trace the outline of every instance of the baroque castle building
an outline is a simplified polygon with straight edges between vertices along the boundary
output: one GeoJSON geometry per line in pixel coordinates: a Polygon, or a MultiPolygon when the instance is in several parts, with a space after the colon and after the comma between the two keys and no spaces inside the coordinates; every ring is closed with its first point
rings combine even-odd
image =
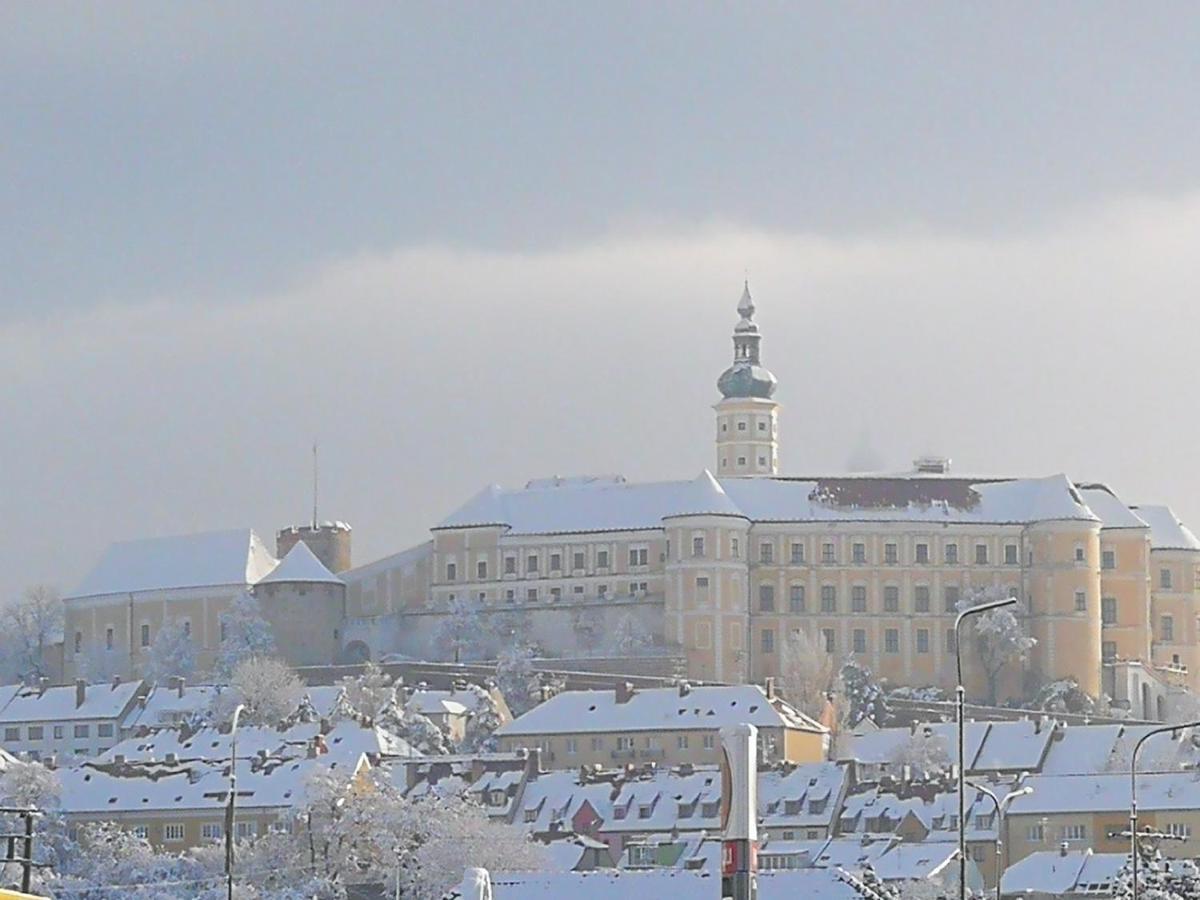
{"type": "MultiPolygon", "coordinates": [[[[960,603],[989,590],[1019,598],[1021,626],[1036,642],[1026,662],[1005,667],[1001,693],[1017,695],[1042,682],[1073,677],[1088,694],[1109,693],[1148,717],[1158,714],[1164,687],[1200,685],[1196,606],[1200,542],[1166,506],[1130,506],[1105,484],[1074,481],[1063,473],[1034,478],[966,477],[951,473],[947,460],[926,457],[902,474],[780,475],[777,379],[763,366],[761,334],[748,286],[738,301],[732,363],[717,380],[714,469],[680,481],[629,483],[619,476],[537,479],[516,490],[490,485],[432,528],[429,542],[358,568],[318,541],[331,536],[290,529],[280,533],[277,555],[309,543],[327,566],[295,565],[303,577],[269,588],[277,560],[257,548],[253,535],[239,537],[227,554],[236,576],[203,572],[155,590],[144,573],[130,580],[110,565],[68,600],[66,664],[112,646],[134,665],[173,603],[188,605],[210,655],[219,647],[218,612],[242,589],[273,597],[273,619],[306,622],[307,597],[321,597],[320,636],[289,655],[307,661],[328,653],[339,661],[399,655],[454,658],[444,639],[447,616],[480,615],[478,656],[493,656],[520,636],[562,656],[677,654],[692,679],[738,683],[782,674],[798,631],[821,653],[859,660],[893,684],[949,686],[954,672],[953,622],[960,603]]],[[[976,694],[983,688],[974,653],[964,653],[976,694]]]]}

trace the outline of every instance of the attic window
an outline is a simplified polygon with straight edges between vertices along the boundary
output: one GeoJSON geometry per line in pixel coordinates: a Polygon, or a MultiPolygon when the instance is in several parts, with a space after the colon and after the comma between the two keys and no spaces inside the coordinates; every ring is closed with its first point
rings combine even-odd
{"type": "Polygon", "coordinates": [[[109,804],[115,804],[117,801],[117,797],[113,796],[115,797],[110,797],[108,801],[109,804]]]}
{"type": "Polygon", "coordinates": [[[757,705],[752,705],[750,708],[750,712],[753,713],[757,711],[758,707],[757,705]]]}

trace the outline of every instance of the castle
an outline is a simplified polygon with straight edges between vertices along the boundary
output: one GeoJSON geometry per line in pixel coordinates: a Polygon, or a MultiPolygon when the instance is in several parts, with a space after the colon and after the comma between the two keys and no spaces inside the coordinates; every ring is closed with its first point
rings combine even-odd
{"type": "MultiPolygon", "coordinates": [[[[714,469],[677,482],[630,483],[618,476],[536,480],[519,489],[486,488],[431,529],[431,540],[394,556],[335,573],[345,592],[325,626],[332,658],[436,655],[439,624],[466,605],[499,626],[488,630],[501,643],[517,628],[565,656],[614,653],[606,641],[632,622],[660,649],[682,655],[690,678],[717,681],[748,681],[781,674],[789,638],[797,631],[837,659],[856,657],[893,684],[948,686],[953,672],[953,623],[959,602],[986,588],[1019,598],[1022,626],[1036,641],[1025,664],[1008,666],[1003,693],[1016,694],[1040,682],[1073,677],[1086,692],[1124,698],[1140,714],[1160,717],[1164,687],[1200,685],[1196,614],[1200,542],[1165,506],[1129,506],[1107,485],[1074,481],[1063,473],[1034,478],[972,478],[951,473],[948,460],[923,457],[908,473],[781,476],[777,381],[762,363],[762,339],[748,285],[738,303],[731,364],[717,380],[714,469]]],[[[83,607],[92,610],[80,642],[96,642],[109,626],[120,639],[137,637],[138,610],[123,594],[110,604],[83,595],[68,599],[68,636],[83,607]]],[[[295,533],[296,547],[320,536],[295,533]]],[[[206,624],[205,641],[220,641],[206,624]]],[[[306,603],[292,590],[288,603],[306,603]]]]}

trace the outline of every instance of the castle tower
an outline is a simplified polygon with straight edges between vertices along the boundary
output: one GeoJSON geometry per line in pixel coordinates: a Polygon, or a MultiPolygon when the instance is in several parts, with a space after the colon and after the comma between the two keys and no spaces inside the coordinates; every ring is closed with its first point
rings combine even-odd
{"type": "Polygon", "coordinates": [[[733,332],[734,362],[718,379],[717,385],[723,399],[713,407],[717,414],[717,473],[719,477],[755,475],[773,475],[778,474],[777,403],[771,399],[777,384],[774,375],[760,364],[761,333],[753,320],[755,307],[746,283],[737,308],[740,318],[733,332]]]}

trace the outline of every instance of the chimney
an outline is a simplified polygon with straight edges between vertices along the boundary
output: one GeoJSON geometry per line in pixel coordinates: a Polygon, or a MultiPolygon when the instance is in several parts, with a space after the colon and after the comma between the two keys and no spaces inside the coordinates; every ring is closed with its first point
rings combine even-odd
{"type": "Polygon", "coordinates": [[[186,682],[184,677],[179,676],[175,678],[175,688],[178,698],[182,699],[184,695],[186,682]]]}
{"type": "Polygon", "coordinates": [[[165,764],[171,766],[178,765],[178,755],[173,752],[169,752],[165,754],[165,764]]]}
{"type": "Polygon", "coordinates": [[[121,676],[118,674],[113,674],[111,682],[111,688],[114,690],[120,686],[122,682],[121,676]]]}
{"type": "Polygon", "coordinates": [[[1059,851],[1060,857],[1066,857],[1069,852],[1069,842],[1065,841],[1060,843],[1059,851]]]}
{"type": "Polygon", "coordinates": [[[535,781],[541,772],[541,749],[537,747],[527,749],[525,772],[527,781],[535,781]]]}
{"type": "Polygon", "coordinates": [[[768,700],[772,701],[776,699],[776,694],[775,677],[765,677],[764,687],[766,696],[768,700]]]}
{"type": "Polygon", "coordinates": [[[86,697],[86,692],[87,682],[83,679],[77,679],[75,683],[75,706],[77,709],[84,704],[86,697]]]}
{"type": "Polygon", "coordinates": [[[119,766],[125,764],[126,758],[124,754],[116,754],[114,757],[114,763],[119,766]]]}
{"type": "Polygon", "coordinates": [[[314,758],[328,753],[328,747],[322,734],[315,735],[310,743],[308,751],[308,758],[314,758]]]}
{"type": "Polygon", "coordinates": [[[44,694],[49,685],[49,678],[44,676],[37,679],[37,686],[39,694],[39,697],[44,694]]]}
{"type": "Polygon", "coordinates": [[[43,758],[43,763],[48,769],[53,770],[57,768],[57,755],[52,753],[43,758]]]}
{"type": "Polygon", "coordinates": [[[632,698],[635,692],[634,687],[631,682],[625,681],[616,682],[615,689],[615,699],[617,704],[625,704],[632,698]]]}
{"type": "Polygon", "coordinates": [[[691,691],[690,683],[684,679],[678,682],[678,691],[681,698],[689,695],[691,691]]]}

